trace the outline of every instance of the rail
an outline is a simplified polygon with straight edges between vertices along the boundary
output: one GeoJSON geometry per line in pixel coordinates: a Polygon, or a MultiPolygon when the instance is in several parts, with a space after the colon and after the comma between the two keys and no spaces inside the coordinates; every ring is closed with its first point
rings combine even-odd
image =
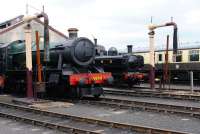
{"type": "MultiPolygon", "coordinates": [[[[63,119],[70,119],[74,121],[78,121],[88,123],[104,126],[111,128],[117,128],[122,129],[127,131],[128,130],[135,132],[153,134],[186,134],[185,132],[181,132],[163,129],[136,125],[119,123],[118,122],[114,122],[103,120],[91,118],[82,117],[66,114],[62,114],[54,112],[47,111],[45,110],[41,110],[33,108],[26,107],[12,104],[4,103],[1,102],[0,105],[1,107],[8,108],[16,110],[26,111],[35,114],[39,114],[49,116],[53,118],[54,117],[60,118],[63,119]]],[[[97,134],[98,132],[81,129],[64,125],[60,125],[57,123],[52,123],[38,120],[30,118],[22,117],[19,116],[1,112],[0,115],[0,116],[9,118],[19,120],[30,123],[46,127],[56,129],[67,132],[78,133],[97,134]]]]}

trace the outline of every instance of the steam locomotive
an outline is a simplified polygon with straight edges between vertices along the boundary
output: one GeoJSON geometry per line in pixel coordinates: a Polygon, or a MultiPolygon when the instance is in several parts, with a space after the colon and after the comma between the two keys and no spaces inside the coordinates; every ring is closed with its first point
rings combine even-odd
{"type": "Polygon", "coordinates": [[[102,67],[106,72],[111,72],[114,78],[114,84],[117,85],[121,85],[125,84],[131,87],[136,84],[140,84],[143,80],[144,76],[144,74],[140,72],[144,65],[144,61],[143,56],[131,54],[132,49],[132,45],[129,45],[128,48],[128,53],[124,54],[118,54],[118,52],[116,48],[112,47],[106,52],[104,49],[103,51],[101,46],[101,48],[102,49],[97,51],[100,52],[99,57],[98,55],[95,59],[95,64],[102,67]],[[107,53],[107,56],[106,54],[107,53]]]}
{"type": "MultiPolygon", "coordinates": [[[[95,46],[93,42],[87,38],[83,37],[74,37],[69,39],[62,43],[50,43],[50,61],[46,63],[42,62],[43,68],[42,75],[46,84],[46,88],[45,92],[49,95],[64,95],[68,97],[82,97],[86,95],[92,95],[98,97],[103,94],[102,84],[103,84],[112,82],[112,78],[111,73],[105,73],[102,68],[96,66],[92,64],[95,59],[95,46]]],[[[5,89],[11,92],[25,92],[26,88],[26,66],[25,41],[21,40],[19,40],[6,44],[0,45],[0,72],[1,76],[6,76],[5,89]]],[[[36,60],[36,45],[32,43],[33,73],[33,81],[36,82],[37,71],[36,60]]],[[[42,44],[40,44],[41,60],[44,56],[44,49],[42,44]]]]}

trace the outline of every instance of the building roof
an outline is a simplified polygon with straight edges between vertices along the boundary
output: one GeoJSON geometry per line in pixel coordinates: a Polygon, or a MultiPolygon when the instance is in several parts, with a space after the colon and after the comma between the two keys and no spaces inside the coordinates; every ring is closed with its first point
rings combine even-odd
{"type": "Polygon", "coordinates": [[[25,15],[20,15],[16,17],[1,23],[0,24],[0,28],[1,30],[14,24],[20,21],[22,21],[22,19],[24,16],[25,15]]]}
{"type": "MultiPolygon", "coordinates": [[[[200,49],[200,41],[197,41],[193,42],[185,42],[179,43],[178,48],[178,50],[195,49],[200,49]]],[[[144,53],[149,52],[149,48],[148,45],[133,45],[133,52],[136,53],[144,53]]],[[[166,46],[164,43],[163,45],[159,45],[155,46],[155,51],[159,52],[160,51],[164,51],[166,50],[166,46]]],[[[123,48],[125,49],[119,49],[119,52],[122,53],[127,53],[127,48],[123,48]]],[[[173,50],[172,45],[171,43],[169,46],[169,49],[170,51],[173,50]]]]}
{"type": "MultiPolygon", "coordinates": [[[[16,28],[17,27],[24,24],[25,22],[23,20],[24,15],[21,15],[17,17],[10,20],[4,22],[0,24],[0,27],[7,24],[11,24],[6,27],[1,29],[0,31],[0,35],[5,33],[16,28]],[[14,20],[18,20],[19,21],[14,21],[14,20]]],[[[61,36],[67,39],[69,38],[66,36],[66,35],[52,27],[52,26],[49,25],[48,28],[61,36]]],[[[45,24],[39,19],[34,19],[35,21],[43,25],[45,24]]]]}
{"type": "MultiPolygon", "coordinates": [[[[178,50],[194,49],[199,49],[200,47],[200,42],[198,41],[194,42],[189,42],[179,43],[178,48],[178,50]]],[[[138,52],[142,53],[145,52],[149,52],[149,48],[148,47],[136,48],[138,47],[133,47],[133,52],[138,52]]],[[[160,45],[162,46],[157,46],[155,47],[155,51],[159,52],[160,51],[165,51],[166,49],[166,45],[160,45]]],[[[169,45],[172,47],[169,47],[169,50],[172,51],[173,49],[172,45],[169,45]]]]}

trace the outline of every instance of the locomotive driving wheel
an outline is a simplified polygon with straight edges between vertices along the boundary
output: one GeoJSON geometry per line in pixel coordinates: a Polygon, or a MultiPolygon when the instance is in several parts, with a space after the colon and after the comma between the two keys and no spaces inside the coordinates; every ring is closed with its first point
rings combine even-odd
{"type": "Polygon", "coordinates": [[[101,95],[99,93],[98,95],[94,95],[95,99],[99,99],[101,95]]]}

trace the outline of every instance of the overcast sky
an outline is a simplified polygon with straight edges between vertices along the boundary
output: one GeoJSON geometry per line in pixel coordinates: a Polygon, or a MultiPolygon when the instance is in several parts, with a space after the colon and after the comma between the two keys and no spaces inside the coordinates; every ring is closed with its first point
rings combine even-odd
{"type": "MultiPolygon", "coordinates": [[[[26,3],[30,4],[38,9],[42,9],[42,5],[44,5],[46,13],[49,15],[50,21],[50,25],[54,27],[58,30],[66,34],[69,27],[77,27],[79,30],[79,36],[85,36],[91,39],[94,37],[98,38],[99,44],[106,46],[107,49],[111,46],[115,46],[119,49],[125,49],[126,45],[130,44],[134,45],[134,48],[139,48],[148,47],[148,31],[147,27],[150,22],[151,15],[153,18],[153,23],[158,24],[164,23],[170,21],[171,16],[173,16],[174,20],[178,25],[179,31],[179,42],[191,42],[200,41],[200,0],[1,0],[0,17],[1,22],[21,14],[26,14],[26,3]]],[[[172,28],[168,27],[169,28],[156,29],[156,45],[163,48],[166,41],[166,35],[169,34],[172,40],[172,28]]],[[[29,8],[29,13],[31,14],[39,11],[29,8]]]]}

